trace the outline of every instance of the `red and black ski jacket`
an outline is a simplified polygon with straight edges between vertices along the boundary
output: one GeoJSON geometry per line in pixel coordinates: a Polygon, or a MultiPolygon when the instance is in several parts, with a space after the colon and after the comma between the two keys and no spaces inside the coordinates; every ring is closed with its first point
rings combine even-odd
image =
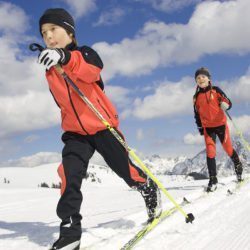
{"type": "MultiPolygon", "coordinates": [[[[91,48],[87,46],[79,47],[76,46],[72,43],[65,48],[70,52],[70,58],[67,64],[62,66],[63,69],[68,76],[92,103],[98,110],[106,120],[110,123],[112,127],[118,127],[119,123],[117,111],[111,102],[105,94],[103,90],[103,83],[101,79],[100,73],[103,67],[103,64],[98,54],[91,48]]],[[[51,69],[46,72],[46,76],[50,90],[57,104],[61,110],[61,124],[63,130],[78,133],[84,135],[97,133],[99,131],[106,129],[106,127],[88,107],[73,89],[68,84],[61,75],[57,72],[55,68],[51,66],[51,69]]]]}
{"type": "Polygon", "coordinates": [[[228,110],[229,109],[231,108],[232,104],[228,97],[226,95],[219,87],[215,86],[210,85],[205,88],[200,88],[198,87],[193,99],[194,101],[194,115],[197,126],[199,130],[203,128],[210,127],[217,127],[226,124],[226,116],[224,112],[220,107],[221,102],[225,102],[230,105],[229,106],[228,110]]]}

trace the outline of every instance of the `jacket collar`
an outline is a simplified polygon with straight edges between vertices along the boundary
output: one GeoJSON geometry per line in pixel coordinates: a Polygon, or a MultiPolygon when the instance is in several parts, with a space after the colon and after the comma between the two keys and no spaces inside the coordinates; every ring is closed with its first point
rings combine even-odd
{"type": "Polygon", "coordinates": [[[199,88],[199,92],[204,93],[212,89],[212,86],[210,82],[209,85],[207,87],[203,88],[199,88]]]}
{"type": "Polygon", "coordinates": [[[74,42],[72,42],[66,46],[65,49],[69,50],[70,51],[76,50],[77,48],[77,44],[76,46],[74,42]]]}

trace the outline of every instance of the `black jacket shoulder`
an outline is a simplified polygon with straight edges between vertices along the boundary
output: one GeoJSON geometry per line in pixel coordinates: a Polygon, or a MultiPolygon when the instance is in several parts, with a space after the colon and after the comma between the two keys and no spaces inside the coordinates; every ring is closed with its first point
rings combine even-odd
{"type": "Polygon", "coordinates": [[[217,86],[212,86],[212,89],[224,96],[226,96],[224,92],[217,86]]]}
{"type": "Polygon", "coordinates": [[[103,63],[100,57],[96,51],[90,47],[89,47],[85,45],[81,47],[78,47],[77,50],[80,51],[83,57],[86,62],[95,66],[101,69],[103,69],[103,63]]]}
{"type": "MultiPolygon", "coordinates": [[[[90,47],[85,45],[80,47],[76,46],[75,43],[72,42],[72,43],[67,46],[66,45],[66,50],[73,51],[78,50],[76,51],[80,51],[85,61],[89,64],[91,64],[101,69],[103,69],[103,63],[100,57],[96,51],[90,47]]],[[[100,80],[96,81],[96,82],[101,89],[104,90],[104,84],[100,75],[100,80]]]]}

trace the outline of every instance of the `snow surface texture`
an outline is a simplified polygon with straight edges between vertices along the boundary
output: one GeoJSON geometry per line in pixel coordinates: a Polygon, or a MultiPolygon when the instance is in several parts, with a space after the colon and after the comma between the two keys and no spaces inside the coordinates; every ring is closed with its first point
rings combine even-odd
{"type": "MultiPolygon", "coordinates": [[[[236,194],[227,197],[227,188],[236,185],[232,181],[236,176],[225,177],[221,176],[218,181],[228,185],[223,186],[212,194],[204,195],[203,189],[209,180],[194,180],[190,177],[171,175],[156,175],[175,199],[180,202],[184,196],[193,202],[183,208],[187,213],[192,212],[196,218],[193,224],[186,224],[183,215],[178,212],[159,225],[138,244],[135,249],[147,250],[160,249],[174,250],[179,249],[191,250],[195,249],[216,250],[250,249],[250,194],[249,190],[250,184],[246,185],[236,194]]],[[[47,249],[58,236],[58,227],[60,222],[55,212],[60,193],[58,189],[37,187],[40,183],[45,182],[50,186],[59,182],[56,171],[59,163],[30,168],[0,168],[0,250],[40,250],[47,249]]],[[[144,203],[139,193],[128,188],[122,180],[110,171],[106,167],[90,164],[89,172],[97,175],[101,183],[97,181],[93,182],[91,178],[82,182],[83,202],[81,210],[83,217],[82,249],[119,250],[140,228],[147,218],[144,203]]],[[[169,208],[173,206],[166,198],[162,196],[164,208],[169,208]]],[[[174,167],[172,160],[167,171],[174,167]]],[[[156,161],[162,161],[158,156],[156,161]]]]}

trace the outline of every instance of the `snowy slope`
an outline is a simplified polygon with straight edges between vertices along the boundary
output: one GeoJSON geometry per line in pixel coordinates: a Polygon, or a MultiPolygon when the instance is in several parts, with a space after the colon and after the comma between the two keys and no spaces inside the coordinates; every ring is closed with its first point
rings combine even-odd
{"type": "MultiPolygon", "coordinates": [[[[170,250],[181,249],[212,249],[250,249],[250,213],[250,183],[243,187],[240,193],[230,196],[226,196],[227,186],[222,186],[216,193],[197,199],[203,192],[203,186],[207,184],[207,180],[194,181],[191,177],[187,178],[181,176],[158,176],[172,196],[179,201],[185,196],[194,202],[183,208],[187,212],[192,212],[196,218],[194,224],[185,224],[183,215],[176,213],[161,224],[141,242],[135,249],[166,249],[170,250]]],[[[57,202],[59,198],[59,189],[38,188],[37,184],[44,181],[48,183],[57,183],[59,180],[56,174],[57,164],[48,164],[34,168],[29,168],[26,172],[25,168],[0,168],[0,249],[7,250],[39,250],[46,249],[57,238],[59,221],[55,212],[57,202]],[[10,180],[10,184],[3,184],[2,176],[10,180]]],[[[82,247],[89,249],[118,249],[130,239],[146,219],[146,213],[143,201],[138,192],[130,190],[122,180],[102,167],[94,166],[89,170],[98,172],[102,182],[93,182],[84,180],[82,189],[84,198],[81,210],[83,217],[83,228],[82,247]]],[[[220,178],[220,182],[233,186],[232,182],[233,177],[220,178]]],[[[163,196],[163,203],[165,208],[173,206],[163,196]]]]}
{"type": "MultiPolygon", "coordinates": [[[[249,185],[242,189],[241,193],[227,197],[225,188],[212,195],[203,198],[184,208],[185,210],[193,212],[196,218],[194,224],[186,224],[182,216],[177,213],[165,221],[160,225],[135,247],[135,249],[160,249],[173,250],[178,249],[182,250],[193,249],[219,250],[223,249],[228,250],[240,249],[245,250],[250,249],[250,229],[249,225],[250,221],[249,211],[250,207],[250,200],[249,185]]],[[[135,216],[128,216],[127,227],[115,227],[116,223],[109,224],[110,228],[106,229],[106,234],[103,228],[102,234],[111,235],[116,229],[116,235],[108,238],[99,240],[85,249],[119,249],[124,242],[128,241],[134,234],[130,232],[134,230],[134,223],[132,229],[128,227],[134,222],[135,216]]],[[[142,221],[140,215],[138,220],[142,221]]],[[[93,230],[90,235],[94,235],[93,230]]]]}

